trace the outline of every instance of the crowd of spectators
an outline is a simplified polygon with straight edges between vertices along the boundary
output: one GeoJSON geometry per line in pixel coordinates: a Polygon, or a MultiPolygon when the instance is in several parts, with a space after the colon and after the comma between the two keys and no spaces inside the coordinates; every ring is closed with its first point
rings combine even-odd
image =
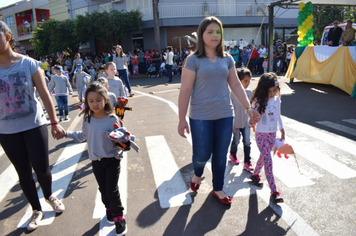
{"type": "MultiPolygon", "coordinates": [[[[264,65],[266,68],[266,62],[265,62],[268,57],[268,48],[264,44],[258,45],[253,44],[255,43],[250,43],[245,46],[241,45],[242,46],[236,45],[232,47],[228,46],[225,46],[225,51],[231,54],[235,61],[236,68],[243,67],[248,67],[252,74],[263,74],[265,70],[264,69],[264,65]]],[[[279,74],[285,72],[288,68],[294,49],[294,45],[288,46],[284,41],[284,43],[279,39],[274,43],[273,50],[273,71],[279,74]]]]}

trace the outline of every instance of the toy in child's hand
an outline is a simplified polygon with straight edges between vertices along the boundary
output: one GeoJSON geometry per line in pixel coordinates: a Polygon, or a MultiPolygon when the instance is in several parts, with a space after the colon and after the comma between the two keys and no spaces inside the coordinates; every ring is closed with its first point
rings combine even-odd
{"type": "Polygon", "coordinates": [[[122,150],[124,151],[128,151],[132,148],[137,152],[139,152],[139,148],[137,144],[134,142],[135,138],[135,136],[130,134],[130,133],[125,127],[121,127],[117,124],[115,122],[114,126],[115,130],[109,133],[108,137],[115,142],[116,146],[122,150]]]}
{"type": "Polygon", "coordinates": [[[83,99],[82,104],[78,104],[77,106],[80,110],[79,114],[77,115],[80,116],[84,113],[85,106],[85,103],[83,99]]]}
{"type": "Polygon", "coordinates": [[[126,106],[128,102],[128,99],[123,97],[119,97],[118,99],[117,97],[117,105],[115,107],[115,112],[120,119],[123,120],[124,116],[124,113],[127,109],[128,110],[132,111],[132,107],[128,107],[126,106]]]}
{"type": "Polygon", "coordinates": [[[277,136],[277,138],[272,148],[273,154],[274,156],[277,152],[277,156],[280,158],[282,157],[282,153],[287,160],[289,158],[288,154],[290,154],[294,155],[295,159],[299,171],[300,173],[299,165],[297,161],[296,156],[294,150],[291,145],[288,144],[284,141],[286,140],[280,140],[277,136]]]}

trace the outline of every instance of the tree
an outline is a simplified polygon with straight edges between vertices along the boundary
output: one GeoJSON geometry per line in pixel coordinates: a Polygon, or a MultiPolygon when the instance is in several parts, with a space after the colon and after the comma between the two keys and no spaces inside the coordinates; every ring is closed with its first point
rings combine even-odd
{"type": "Polygon", "coordinates": [[[39,56],[43,56],[52,54],[58,52],[65,52],[69,54],[73,54],[77,52],[80,42],[76,37],[74,33],[74,22],[70,20],[59,21],[52,19],[43,23],[42,26],[36,28],[34,32],[34,38],[30,41],[35,47],[36,54],[39,56]]]}

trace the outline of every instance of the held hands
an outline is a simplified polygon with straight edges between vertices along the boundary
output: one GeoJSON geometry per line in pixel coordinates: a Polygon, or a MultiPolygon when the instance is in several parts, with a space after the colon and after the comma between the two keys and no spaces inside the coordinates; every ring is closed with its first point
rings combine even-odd
{"type": "Polygon", "coordinates": [[[184,131],[186,131],[187,135],[188,134],[190,133],[189,126],[186,120],[184,119],[182,120],[180,120],[178,126],[178,131],[179,135],[185,138],[186,138],[184,131]]]}
{"type": "Polygon", "coordinates": [[[251,109],[249,109],[248,112],[248,114],[250,118],[250,122],[251,124],[255,124],[258,123],[261,117],[259,113],[258,112],[258,111],[251,109]]]}
{"type": "Polygon", "coordinates": [[[58,124],[54,125],[51,125],[51,130],[52,136],[53,138],[58,140],[64,138],[66,136],[66,132],[63,127],[58,124]]]}

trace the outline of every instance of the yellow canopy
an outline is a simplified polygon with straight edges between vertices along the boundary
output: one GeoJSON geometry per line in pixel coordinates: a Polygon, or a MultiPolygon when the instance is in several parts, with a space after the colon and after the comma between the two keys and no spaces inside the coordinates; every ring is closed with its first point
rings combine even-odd
{"type": "Polygon", "coordinates": [[[296,78],[303,81],[312,83],[329,84],[333,85],[341,89],[347,93],[351,95],[354,86],[356,82],[356,65],[352,58],[348,47],[340,47],[326,60],[322,62],[318,61],[315,56],[313,47],[308,47],[298,59],[297,61],[297,65],[294,71],[293,70],[296,59],[294,53],[289,67],[285,77],[290,78],[296,78]]]}

